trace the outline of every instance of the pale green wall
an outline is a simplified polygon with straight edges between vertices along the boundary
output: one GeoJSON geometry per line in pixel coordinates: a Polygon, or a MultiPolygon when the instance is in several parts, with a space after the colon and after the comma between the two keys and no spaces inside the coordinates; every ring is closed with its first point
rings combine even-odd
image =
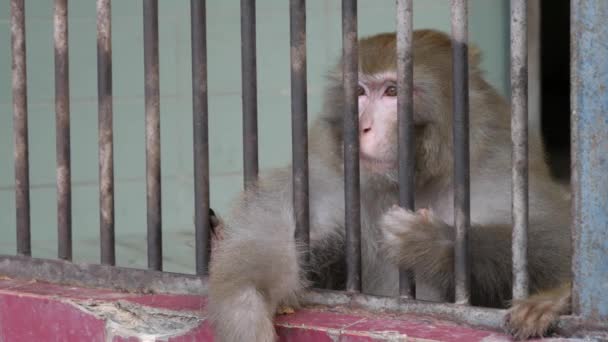
{"type": "MultiPolygon", "coordinates": [[[[190,272],[194,263],[192,243],[193,221],[189,1],[160,0],[161,122],[165,269],[190,272]]],[[[119,265],[145,267],[145,190],[142,1],[123,0],[112,3],[115,151],[117,260],[119,265]]],[[[72,146],[74,257],[76,261],[98,261],[98,202],[95,6],[94,0],[74,0],[69,2],[69,24],[72,146]]],[[[56,255],[55,148],[52,18],[52,0],[26,0],[29,122],[33,256],[52,257],[56,255]]],[[[240,71],[240,13],[238,0],[208,0],[208,52],[212,207],[224,212],[229,201],[242,186],[240,71]]],[[[257,0],[258,83],[260,164],[262,169],[289,163],[291,153],[288,1],[257,0]]],[[[15,253],[15,221],[10,56],[9,0],[0,0],[0,253],[15,253]]],[[[307,8],[308,51],[309,111],[312,118],[320,108],[323,74],[341,52],[340,0],[310,0],[307,8]]],[[[470,5],[470,39],[481,47],[486,57],[483,65],[490,81],[505,92],[507,82],[506,72],[508,14],[505,0],[473,0],[470,5]]],[[[359,30],[362,35],[394,30],[394,1],[359,0],[359,30]]],[[[434,27],[449,31],[449,0],[417,0],[415,4],[415,28],[434,27]]]]}

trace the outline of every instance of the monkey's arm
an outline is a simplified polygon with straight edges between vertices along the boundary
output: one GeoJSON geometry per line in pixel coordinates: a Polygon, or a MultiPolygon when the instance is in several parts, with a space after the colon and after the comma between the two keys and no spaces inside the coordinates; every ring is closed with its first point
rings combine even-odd
{"type": "MultiPolygon", "coordinates": [[[[422,209],[414,212],[394,206],[384,215],[381,221],[381,229],[383,233],[383,243],[386,252],[390,258],[401,266],[414,271],[416,275],[434,286],[438,286],[443,291],[449,290],[453,287],[454,271],[454,241],[455,233],[454,228],[446,224],[430,210],[422,209]]],[[[469,232],[471,239],[470,249],[471,257],[471,271],[476,285],[489,290],[495,289],[498,282],[502,285],[510,282],[511,274],[511,260],[510,229],[505,226],[487,226],[482,228],[473,226],[469,232]]]]}
{"type": "MultiPolygon", "coordinates": [[[[429,210],[423,209],[413,212],[393,206],[382,218],[381,225],[385,250],[391,259],[406,268],[412,270],[430,284],[448,293],[452,290],[454,275],[454,228],[446,224],[429,210]]],[[[469,232],[470,240],[471,298],[472,304],[487,306],[504,306],[510,298],[512,276],[511,247],[511,225],[507,223],[491,225],[472,225],[469,232]]],[[[568,269],[567,257],[562,252],[568,248],[561,246],[561,232],[551,227],[538,225],[534,226],[531,219],[528,262],[530,277],[530,287],[533,291],[556,286],[562,278],[563,271],[568,269]]]]}

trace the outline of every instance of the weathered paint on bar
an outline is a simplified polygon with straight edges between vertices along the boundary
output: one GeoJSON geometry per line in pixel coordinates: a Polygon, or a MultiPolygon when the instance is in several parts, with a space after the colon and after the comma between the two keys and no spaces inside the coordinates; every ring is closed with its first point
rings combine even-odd
{"type": "Polygon", "coordinates": [[[241,0],[241,42],[242,54],[241,58],[242,68],[242,95],[243,117],[243,152],[244,184],[246,189],[256,181],[259,172],[258,157],[258,139],[257,116],[257,74],[256,51],[256,0],[241,0]]]}
{"type": "Polygon", "coordinates": [[[455,278],[455,298],[457,304],[469,304],[470,294],[469,238],[470,214],[469,125],[468,52],[468,9],[466,0],[452,0],[451,4],[453,67],[453,128],[454,150],[454,222],[456,230],[454,264],[455,278]]]}
{"type": "Polygon", "coordinates": [[[572,2],[571,53],[572,83],[572,154],[573,222],[574,251],[572,268],[574,276],[573,287],[573,306],[574,312],[590,319],[608,319],[608,80],[608,0],[580,0],[572,2]]]}
{"type": "Polygon", "coordinates": [[[309,259],[309,243],[310,239],[309,228],[309,182],[308,159],[307,97],[306,28],[306,13],[305,0],[290,0],[290,7],[291,74],[291,102],[292,120],[293,190],[293,203],[296,228],[295,235],[298,245],[303,246],[305,250],[303,256],[307,264],[309,259]]]}
{"type": "Polygon", "coordinates": [[[206,36],[206,0],[191,0],[190,8],[191,12],[192,79],[193,113],[193,142],[194,162],[195,226],[196,271],[198,275],[207,275],[210,255],[210,215],[209,162],[208,102],[207,55],[206,36]]]}
{"type": "Polygon", "coordinates": [[[147,214],[147,244],[148,268],[156,270],[162,270],[162,225],[161,190],[161,170],[160,117],[159,59],[158,32],[158,0],[144,0],[143,6],[144,34],[145,103],[146,161],[146,192],[147,214]]]}
{"type": "Polygon", "coordinates": [[[56,122],[56,138],[57,188],[58,247],[58,259],[72,260],[72,222],[71,187],[70,122],[69,83],[68,24],[68,5],[67,0],[55,0],[54,15],[54,41],[55,71],[55,100],[56,122]]]}
{"type": "Polygon", "coordinates": [[[512,264],[513,280],[512,291],[514,299],[525,299],[528,295],[528,285],[529,279],[527,267],[528,263],[527,257],[528,241],[528,107],[528,67],[527,44],[527,0],[511,0],[511,7],[511,122],[512,158],[512,216],[513,220],[512,241],[512,264]]]}
{"type": "MultiPolygon", "coordinates": [[[[413,109],[413,0],[397,0],[397,52],[398,126],[399,182],[399,203],[401,207],[411,210],[415,208],[414,186],[415,152],[413,109]]],[[[401,269],[399,276],[399,292],[402,297],[411,298],[415,297],[415,285],[413,273],[407,270],[401,269]]]]}
{"type": "Polygon", "coordinates": [[[361,291],[361,224],[359,151],[359,127],[357,90],[358,84],[358,53],[357,20],[357,0],[342,0],[342,7],[343,69],[344,97],[344,159],[345,193],[346,258],[347,272],[347,279],[346,290],[351,291],[361,291]]]}
{"type": "Polygon", "coordinates": [[[114,175],[113,142],[112,75],[111,22],[111,0],[97,0],[97,64],[98,86],[98,118],[99,152],[99,178],[100,200],[100,230],[101,262],[104,264],[115,265],[115,237],[114,230],[115,226],[114,197],[114,175]]]}
{"type": "Polygon", "coordinates": [[[11,37],[12,59],[13,124],[14,136],[15,187],[17,235],[17,253],[21,255],[31,255],[30,208],[29,169],[28,126],[27,101],[27,77],[25,29],[25,13],[24,0],[11,0],[11,37]]]}

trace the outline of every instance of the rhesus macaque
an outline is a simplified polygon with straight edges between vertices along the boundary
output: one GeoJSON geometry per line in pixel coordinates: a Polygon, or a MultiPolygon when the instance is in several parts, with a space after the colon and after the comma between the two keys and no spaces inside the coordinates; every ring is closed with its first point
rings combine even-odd
{"type": "MultiPolygon", "coordinates": [[[[363,291],[370,294],[393,296],[398,294],[397,264],[412,269],[424,282],[436,287],[449,298],[453,290],[454,239],[453,216],[452,69],[450,37],[437,31],[422,30],[414,32],[414,104],[416,167],[416,211],[412,212],[393,206],[398,202],[397,159],[396,40],[394,34],[381,34],[360,40],[359,49],[359,111],[362,221],[363,291]]],[[[295,226],[292,203],[291,167],[280,169],[262,176],[256,186],[242,194],[224,224],[224,235],[213,255],[210,274],[208,311],[217,337],[220,341],[274,341],[273,315],[280,305],[295,305],[299,292],[310,285],[336,289],[344,289],[344,278],[343,105],[341,63],[330,74],[322,113],[310,130],[310,221],[311,263],[304,265],[294,235],[295,226]]],[[[511,290],[511,179],[510,118],[509,104],[481,77],[479,50],[470,47],[470,104],[471,234],[472,304],[477,305],[503,307],[509,304],[511,290]]],[[[567,280],[570,268],[569,201],[567,193],[550,179],[540,146],[532,145],[530,149],[530,203],[529,264],[532,292],[560,285],[567,280]]],[[[555,316],[567,308],[567,300],[561,305],[542,305],[544,297],[519,302],[510,316],[509,327],[514,336],[523,337],[544,332],[555,316]]]]}
{"type": "Polygon", "coordinates": [[[215,249],[219,241],[223,240],[223,227],[224,227],[222,219],[217,215],[213,209],[209,208],[209,225],[211,229],[210,239],[211,241],[211,248],[212,254],[215,249]]]}

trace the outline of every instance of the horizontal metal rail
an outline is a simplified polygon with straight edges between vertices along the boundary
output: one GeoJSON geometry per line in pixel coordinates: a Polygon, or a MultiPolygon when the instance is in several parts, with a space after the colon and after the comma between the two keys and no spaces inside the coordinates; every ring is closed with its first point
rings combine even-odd
{"type": "MultiPolygon", "coordinates": [[[[160,293],[192,295],[206,295],[208,290],[207,285],[207,277],[150,270],[129,268],[98,264],[74,263],[62,260],[53,260],[16,256],[0,255],[0,276],[26,280],[34,280],[72,286],[95,287],[142,293],[160,293]]],[[[413,314],[429,316],[469,325],[502,331],[506,310],[465,306],[448,303],[434,303],[391,297],[382,297],[353,292],[347,292],[313,289],[302,293],[302,305],[320,305],[350,309],[362,309],[372,313],[388,312],[404,314],[413,314]]],[[[576,316],[562,316],[556,327],[556,332],[567,337],[584,330],[586,336],[608,336],[608,326],[603,322],[586,320],[576,316]]]]}

